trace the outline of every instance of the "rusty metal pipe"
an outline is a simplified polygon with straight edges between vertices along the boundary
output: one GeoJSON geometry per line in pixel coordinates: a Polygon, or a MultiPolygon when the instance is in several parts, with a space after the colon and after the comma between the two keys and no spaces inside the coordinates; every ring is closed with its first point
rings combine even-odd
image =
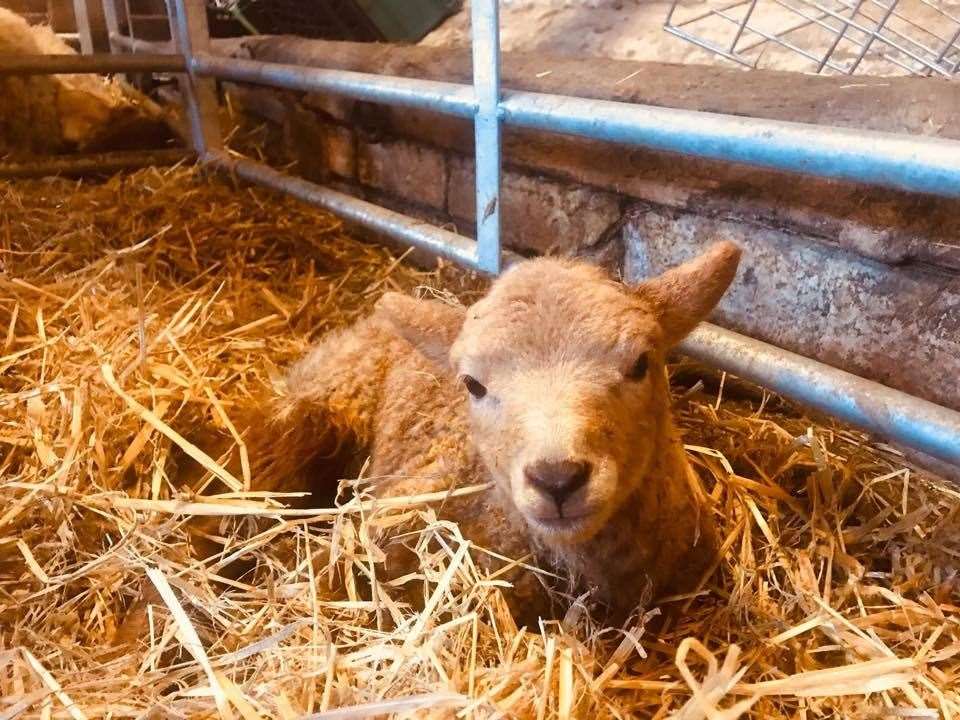
{"type": "Polygon", "coordinates": [[[186,60],[181,54],[119,54],[101,53],[88,55],[10,55],[0,56],[0,76],[41,74],[97,74],[159,72],[173,72],[182,73],[186,71],[186,60]]]}
{"type": "Polygon", "coordinates": [[[184,149],[166,149],[168,150],[119,152],[85,155],[51,157],[36,161],[19,163],[0,162],[0,179],[11,179],[41,177],[57,175],[74,176],[98,173],[109,173],[151,166],[168,166],[193,157],[193,153],[184,149]]]}

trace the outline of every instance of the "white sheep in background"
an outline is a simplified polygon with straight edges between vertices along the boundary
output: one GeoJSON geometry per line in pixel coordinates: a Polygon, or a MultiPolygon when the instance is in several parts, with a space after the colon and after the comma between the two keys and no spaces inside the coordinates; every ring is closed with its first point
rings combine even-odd
{"type": "MultiPolygon", "coordinates": [[[[144,97],[130,88],[123,88],[119,82],[95,74],[39,75],[0,78],[0,154],[54,153],[75,149],[97,151],[158,146],[170,138],[171,133],[157,108],[144,97]]],[[[47,26],[30,26],[22,16],[0,7],[0,55],[70,55],[76,52],[47,26]]]]}
{"type": "MultiPolygon", "coordinates": [[[[646,598],[692,590],[715,560],[716,534],[711,510],[687,461],[673,424],[665,364],[666,352],[710,313],[734,277],[740,251],[731,243],[720,243],[698,258],[633,288],[611,280],[600,269],[575,261],[545,258],[518,263],[495,282],[485,297],[468,309],[388,292],[370,317],[321,340],[289,373],[288,389],[266,430],[273,468],[263,472],[275,482],[292,475],[310,459],[348,440],[370,456],[369,475],[379,479],[372,493],[380,497],[425,493],[494,480],[494,491],[447,501],[441,514],[458,522],[464,536],[478,545],[515,558],[533,551],[540,564],[572,578],[574,590],[592,590],[614,621],[621,621],[646,598]]],[[[552,612],[542,589],[532,576],[516,575],[508,600],[515,614],[526,619],[552,612]]],[[[400,546],[387,558],[388,574],[410,571],[411,553],[400,546]]]]}

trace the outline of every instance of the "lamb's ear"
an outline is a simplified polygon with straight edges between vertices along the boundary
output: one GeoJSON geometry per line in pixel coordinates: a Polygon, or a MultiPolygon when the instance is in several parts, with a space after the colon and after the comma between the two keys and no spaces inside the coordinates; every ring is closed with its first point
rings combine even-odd
{"type": "Polygon", "coordinates": [[[739,247],[731,242],[723,241],[714,244],[699,256],[666,272],[660,276],[643,282],[637,286],[636,291],[651,302],[656,313],[667,343],[672,346],[681,340],[710,314],[734,278],[741,255],[739,247]]]}
{"type": "Polygon", "coordinates": [[[442,367],[449,366],[449,351],[463,324],[465,316],[465,308],[452,306],[436,300],[420,300],[395,292],[386,292],[375,305],[375,314],[390,322],[401,336],[409,342],[433,362],[442,367]]]}

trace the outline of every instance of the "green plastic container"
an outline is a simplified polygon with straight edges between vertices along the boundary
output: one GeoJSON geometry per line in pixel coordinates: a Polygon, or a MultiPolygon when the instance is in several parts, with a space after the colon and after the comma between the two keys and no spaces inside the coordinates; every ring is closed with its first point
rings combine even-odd
{"type": "Polygon", "coordinates": [[[459,0],[354,0],[355,4],[369,19],[386,41],[397,42],[415,42],[420,40],[443,20],[457,10],[461,4],[459,0]]]}

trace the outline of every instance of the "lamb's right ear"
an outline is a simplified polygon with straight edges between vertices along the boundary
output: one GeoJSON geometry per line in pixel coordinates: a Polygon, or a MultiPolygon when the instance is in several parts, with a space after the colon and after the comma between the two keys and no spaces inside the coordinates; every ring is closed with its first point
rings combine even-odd
{"type": "Polygon", "coordinates": [[[386,292],[375,305],[375,314],[389,321],[401,336],[409,342],[431,361],[442,367],[448,367],[450,349],[461,329],[465,316],[465,309],[434,300],[420,300],[395,292],[386,292]]]}
{"type": "Polygon", "coordinates": [[[741,254],[739,247],[732,242],[724,241],[715,243],[699,256],[667,271],[660,276],[644,281],[634,291],[647,298],[652,304],[664,334],[666,345],[672,346],[681,340],[701,321],[707,317],[719,301],[735,277],[741,254]]]}

